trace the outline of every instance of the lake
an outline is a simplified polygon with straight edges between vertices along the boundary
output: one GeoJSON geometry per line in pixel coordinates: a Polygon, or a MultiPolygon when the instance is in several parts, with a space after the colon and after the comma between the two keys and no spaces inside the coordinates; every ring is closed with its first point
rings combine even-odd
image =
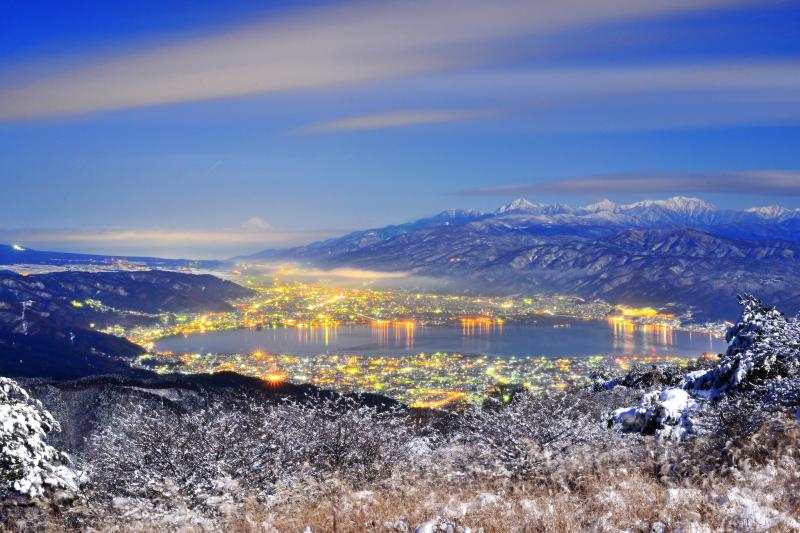
{"type": "Polygon", "coordinates": [[[380,355],[411,355],[420,353],[451,352],[499,357],[581,357],[595,355],[672,355],[688,357],[723,352],[726,346],[723,340],[710,335],[679,331],[666,327],[638,327],[622,323],[560,319],[552,322],[529,324],[507,324],[488,327],[449,327],[391,326],[387,327],[351,326],[308,328],[245,329],[218,331],[164,338],[156,341],[156,350],[178,353],[208,353],[247,354],[259,351],[276,354],[307,356],[323,354],[380,355]]]}

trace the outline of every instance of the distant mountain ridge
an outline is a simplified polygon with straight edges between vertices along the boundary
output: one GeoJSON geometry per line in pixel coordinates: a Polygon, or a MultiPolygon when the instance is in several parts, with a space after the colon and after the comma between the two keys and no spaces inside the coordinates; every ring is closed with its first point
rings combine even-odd
{"type": "Polygon", "coordinates": [[[171,269],[192,267],[201,268],[213,268],[219,265],[221,261],[205,260],[169,259],[152,257],[130,256],[114,256],[104,255],[46,251],[33,249],[15,244],[0,244],[0,265],[40,265],[56,267],[68,267],[103,266],[111,269],[119,268],[127,263],[134,263],[143,265],[150,268],[171,269]]]}
{"type": "Polygon", "coordinates": [[[97,373],[119,372],[134,373],[125,360],[144,352],[141,347],[125,339],[96,331],[107,326],[122,325],[148,325],[158,320],[154,314],[163,311],[186,312],[224,311],[230,309],[227,301],[251,295],[253,291],[209,275],[198,275],[161,271],[141,271],[137,272],[60,272],[27,276],[0,272],[0,376],[45,376],[63,378],[74,378],[97,373]]]}
{"type": "Polygon", "coordinates": [[[705,316],[721,317],[736,311],[732,304],[738,291],[755,292],[791,311],[800,309],[800,211],[776,206],[756,207],[740,211],[720,210],[700,199],[679,196],[663,200],[648,200],[619,205],[607,200],[581,207],[558,204],[540,204],[520,198],[491,212],[450,210],[412,222],[356,232],[305,246],[279,250],[267,250],[241,259],[252,261],[294,261],[322,268],[350,267],[374,270],[397,271],[439,278],[453,287],[476,292],[511,293],[524,291],[564,292],[628,302],[642,302],[655,305],[676,302],[700,308],[705,316]],[[723,302],[716,309],[713,302],[723,302]]]}

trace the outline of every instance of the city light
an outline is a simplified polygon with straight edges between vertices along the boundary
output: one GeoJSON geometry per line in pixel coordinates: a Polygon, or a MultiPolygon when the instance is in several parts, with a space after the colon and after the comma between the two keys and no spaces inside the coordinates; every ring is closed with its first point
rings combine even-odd
{"type": "Polygon", "coordinates": [[[263,376],[264,380],[271,384],[277,384],[282,383],[287,381],[288,377],[285,373],[277,372],[272,372],[263,376]]]}
{"type": "MultiPolygon", "coordinates": [[[[233,302],[231,311],[190,314],[163,314],[156,325],[126,329],[108,328],[104,331],[121,334],[149,350],[140,360],[141,364],[160,373],[183,373],[231,371],[257,377],[272,385],[294,380],[344,392],[371,392],[386,395],[417,407],[440,408],[481,399],[498,386],[520,384],[532,390],[560,389],[586,383],[591,370],[608,364],[623,371],[634,364],[683,364],[688,358],[650,353],[624,356],[562,357],[500,357],[467,355],[459,353],[414,353],[415,339],[420,328],[451,327],[465,337],[502,335],[505,324],[538,324],[560,328],[585,320],[608,320],[615,350],[630,354],[636,346],[671,345],[673,332],[682,327],[679,318],[651,308],[614,307],[602,301],[590,301],[567,295],[530,295],[516,299],[380,290],[368,287],[344,288],[295,281],[287,282],[278,278],[241,274],[242,280],[256,291],[254,296],[233,302]],[[378,345],[397,348],[401,353],[321,353],[309,356],[286,353],[272,353],[261,348],[244,353],[173,354],[159,351],[159,340],[164,337],[240,329],[295,329],[297,345],[334,346],[341,329],[363,325],[378,345]]],[[[707,335],[720,333],[718,324],[695,330],[707,335]]],[[[102,308],[102,303],[88,300],[74,303],[102,308]]]]}

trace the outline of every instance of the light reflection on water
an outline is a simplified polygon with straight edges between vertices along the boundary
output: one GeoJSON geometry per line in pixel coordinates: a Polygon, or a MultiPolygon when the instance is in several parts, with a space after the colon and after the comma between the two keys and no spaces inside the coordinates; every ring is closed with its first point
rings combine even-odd
{"type": "Polygon", "coordinates": [[[520,384],[532,390],[561,389],[586,383],[592,370],[607,363],[620,370],[626,370],[632,365],[686,364],[689,359],[705,353],[719,353],[725,349],[724,341],[709,335],[693,334],[658,325],[643,327],[624,321],[584,321],[557,319],[535,324],[509,324],[471,321],[452,326],[422,327],[411,322],[374,322],[370,325],[346,326],[331,324],[284,328],[227,330],[172,337],[158,340],[160,371],[222,372],[233,371],[260,377],[269,383],[289,381],[349,392],[358,391],[374,392],[395,398],[414,406],[439,407],[468,398],[479,398],[499,384],[520,384]]]}
{"type": "Polygon", "coordinates": [[[464,319],[459,326],[422,327],[410,321],[378,321],[362,326],[344,326],[335,324],[258,330],[228,330],[158,339],[156,349],[178,353],[251,353],[258,350],[299,355],[312,355],[328,353],[376,354],[415,354],[421,352],[454,352],[495,356],[576,357],[600,354],[619,355],[667,355],[690,356],[724,351],[725,346],[722,340],[709,335],[678,331],[666,325],[638,326],[629,321],[571,321],[566,319],[534,324],[504,324],[500,321],[464,319]]]}
{"type": "MultiPolygon", "coordinates": [[[[676,343],[673,336],[674,328],[668,325],[662,324],[654,324],[636,325],[629,321],[619,320],[609,320],[609,324],[613,332],[614,346],[615,350],[619,350],[627,354],[632,353],[639,344],[642,347],[645,353],[649,353],[652,347],[667,347],[672,346],[676,343]]],[[[687,332],[686,334],[691,338],[691,333],[687,332]]]]}

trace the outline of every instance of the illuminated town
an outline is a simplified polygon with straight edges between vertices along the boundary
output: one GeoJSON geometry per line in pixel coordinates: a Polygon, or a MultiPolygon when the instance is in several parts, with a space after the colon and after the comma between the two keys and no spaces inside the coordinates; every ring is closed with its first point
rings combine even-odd
{"type": "Polygon", "coordinates": [[[434,326],[459,325],[464,328],[479,329],[501,326],[505,323],[531,323],[560,317],[577,320],[613,320],[620,326],[647,326],[689,330],[717,335],[724,331],[724,323],[685,326],[678,317],[649,308],[614,307],[601,300],[588,301],[577,296],[555,295],[534,295],[523,297],[483,297],[383,289],[365,287],[347,288],[297,281],[285,281],[277,277],[250,276],[236,281],[256,291],[255,296],[233,303],[230,311],[220,313],[186,314],[163,314],[157,325],[130,329],[116,328],[107,332],[127,337],[138,344],[145,345],[158,338],[229,329],[291,327],[300,329],[360,324],[375,327],[412,329],[417,326],[434,326]]]}
{"type": "Polygon", "coordinates": [[[415,407],[437,408],[462,400],[476,401],[484,397],[496,386],[506,384],[518,384],[535,391],[555,388],[560,389],[588,383],[590,372],[610,363],[621,371],[633,364],[687,364],[690,359],[674,356],[622,356],[609,358],[605,356],[570,358],[473,356],[454,353],[441,353],[391,356],[339,355],[323,354],[303,357],[255,352],[251,354],[160,354],[143,356],[138,362],[162,373],[181,372],[212,372],[232,371],[261,378],[270,383],[288,381],[296,383],[310,383],[323,388],[346,392],[365,392],[376,393],[395,398],[415,407]]]}
{"type": "MultiPolygon", "coordinates": [[[[690,358],[655,354],[579,357],[491,356],[448,352],[424,353],[339,354],[325,353],[306,355],[270,353],[260,349],[251,353],[175,353],[159,350],[158,340],[167,337],[225,330],[294,329],[300,342],[315,341],[327,346],[342,328],[368,326],[376,341],[390,338],[413,349],[415,332],[422,328],[456,326],[462,336],[496,334],[509,324],[543,323],[554,328],[569,327],[577,321],[605,320],[613,331],[615,345],[628,353],[634,333],[671,345],[671,334],[682,325],[677,317],[649,308],[614,307],[602,301],[587,301],[576,296],[483,297],[422,293],[365,287],[343,288],[314,283],[253,277],[238,281],[256,291],[254,296],[233,303],[230,311],[218,313],[158,315],[158,325],[104,328],[106,332],[124,336],[150,350],[139,359],[136,364],[164,373],[191,373],[232,371],[261,378],[268,382],[310,383],[325,388],[349,392],[369,392],[389,396],[419,407],[437,407],[482,399],[497,385],[514,384],[537,390],[568,387],[587,383],[591,371],[610,364],[621,371],[633,364],[686,364],[690,358]]],[[[73,304],[103,306],[98,302],[86,301],[73,304]]]]}
{"type": "MultiPolygon", "coordinates": [[[[256,296],[234,303],[232,311],[191,315],[164,314],[158,325],[127,330],[116,329],[107,332],[125,336],[143,346],[160,337],[242,328],[294,327],[298,329],[360,324],[381,328],[457,325],[477,329],[500,326],[505,322],[532,323],[543,317],[564,317],[583,320],[606,319],[613,311],[613,307],[602,301],[589,302],[575,296],[539,296],[516,299],[501,297],[495,298],[410,292],[406,291],[332,287],[316,283],[284,282],[276,278],[271,278],[263,285],[258,285],[251,279],[246,279],[243,284],[257,291],[256,296]]],[[[671,318],[662,318],[674,326],[678,323],[671,318]]]]}

